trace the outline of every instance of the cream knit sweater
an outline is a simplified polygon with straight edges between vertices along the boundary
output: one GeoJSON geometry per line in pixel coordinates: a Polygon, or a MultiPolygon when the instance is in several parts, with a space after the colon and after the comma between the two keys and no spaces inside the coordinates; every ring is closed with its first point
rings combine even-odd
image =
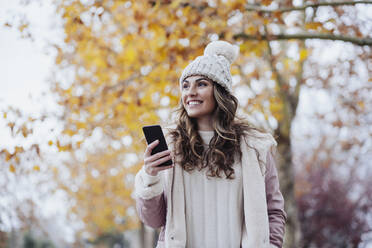
{"type": "MultiPolygon", "coordinates": [[[[195,170],[191,172],[183,171],[186,211],[186,221],[187,247],[221,248],[232,247],[240,247],[241,244],[243,220],[243,190],[241,166],[240,162],[234,164],[235,178],[231,180],[224,178],[217,178],[215,177],[207,178],[205,168],[201,171],[195,170]]],[[[204,142],[205,147],[207,147],[215,131],[198,131],[204,142]]]]}

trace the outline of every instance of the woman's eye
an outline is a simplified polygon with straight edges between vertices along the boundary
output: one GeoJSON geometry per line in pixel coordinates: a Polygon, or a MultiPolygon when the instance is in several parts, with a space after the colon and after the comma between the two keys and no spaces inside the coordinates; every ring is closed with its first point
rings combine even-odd
{"type": "Polygon", "coordinates": [[[187,84],[183,84],[183,88],[188,88],[188,85],[187,84]]]}
{"type": "Polygon", "coordinates": [[[203,82],[199,82],[199,84],[197,85],[202,86],[207,86],[207,83],[203,82]]]}

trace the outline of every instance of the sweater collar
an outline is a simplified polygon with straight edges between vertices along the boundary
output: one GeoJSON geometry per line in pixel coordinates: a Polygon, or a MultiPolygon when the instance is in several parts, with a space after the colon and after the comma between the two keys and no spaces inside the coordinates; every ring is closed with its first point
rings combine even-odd
{"type": "Polygon", "coordinates": [[[213,137],[214,135],[214,131],[201,131],[199,130],[198,132],[202,139],[204,143],[204,144],[208,145],[210,141],[213,137]]]}

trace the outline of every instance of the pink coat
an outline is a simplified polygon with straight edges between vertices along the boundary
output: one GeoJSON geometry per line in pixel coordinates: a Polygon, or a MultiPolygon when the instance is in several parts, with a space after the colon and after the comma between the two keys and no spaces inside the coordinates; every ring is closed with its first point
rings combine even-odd
{"type": "MultiPolygon", "coordinates": [[[[284,200],[279,188],[279,183],[275,160],[274,160],[270,151],[267,154],[266,166],[265,181],[266,198],[268,211],[270,235],[270,243],[277,247],[282,247],[285,228],[286,216],[284,209],[284,200]]],[[[158,228],[162,227],[159,237],[159,241],[163,241],[164,239],[167,205],[167,196],[163,193],[150,199],[143,199],[138,197],[136,200],[136,205],[139,216],[142,222],[153,228],[158,228]]]]}

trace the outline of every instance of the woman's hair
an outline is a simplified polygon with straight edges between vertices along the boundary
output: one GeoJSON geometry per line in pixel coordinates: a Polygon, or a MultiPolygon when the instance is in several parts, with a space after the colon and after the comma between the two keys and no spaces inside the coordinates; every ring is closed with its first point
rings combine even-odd
{"type": "MultiPolygon", "coordinates": [[[[233,165],[237,154],[240,161],[242,154],[240,148],[240,144],[242,137],[247,135],[256,137],[252,131],[264,132],[237,118],[236,113],[238,105],[238,101],[236,97],[231,94],[225,89],[217,83],[213,83],[214,97],[216,101],[216,107],[213,113],[213,123],[214,135],[210,142],[209,147],[205,149],[201,138],[198,132],[196,119],[189,117],[183,105],[181,99],[180,105],[176,110],[178,117],[176,128],[170,131],[170,136],[174,145],[176,158],[180,158],[180,163],[184,170],[189,172],[195,169],[201,170],[207,168],[207,175],[211,177],[222,177],[223,172],[228,179],[234,179],[234,173],[233,165]]],[[[254,147],[247,145],[255,150],[259,163],[262,163],[257,150],[254,147]]]]}

